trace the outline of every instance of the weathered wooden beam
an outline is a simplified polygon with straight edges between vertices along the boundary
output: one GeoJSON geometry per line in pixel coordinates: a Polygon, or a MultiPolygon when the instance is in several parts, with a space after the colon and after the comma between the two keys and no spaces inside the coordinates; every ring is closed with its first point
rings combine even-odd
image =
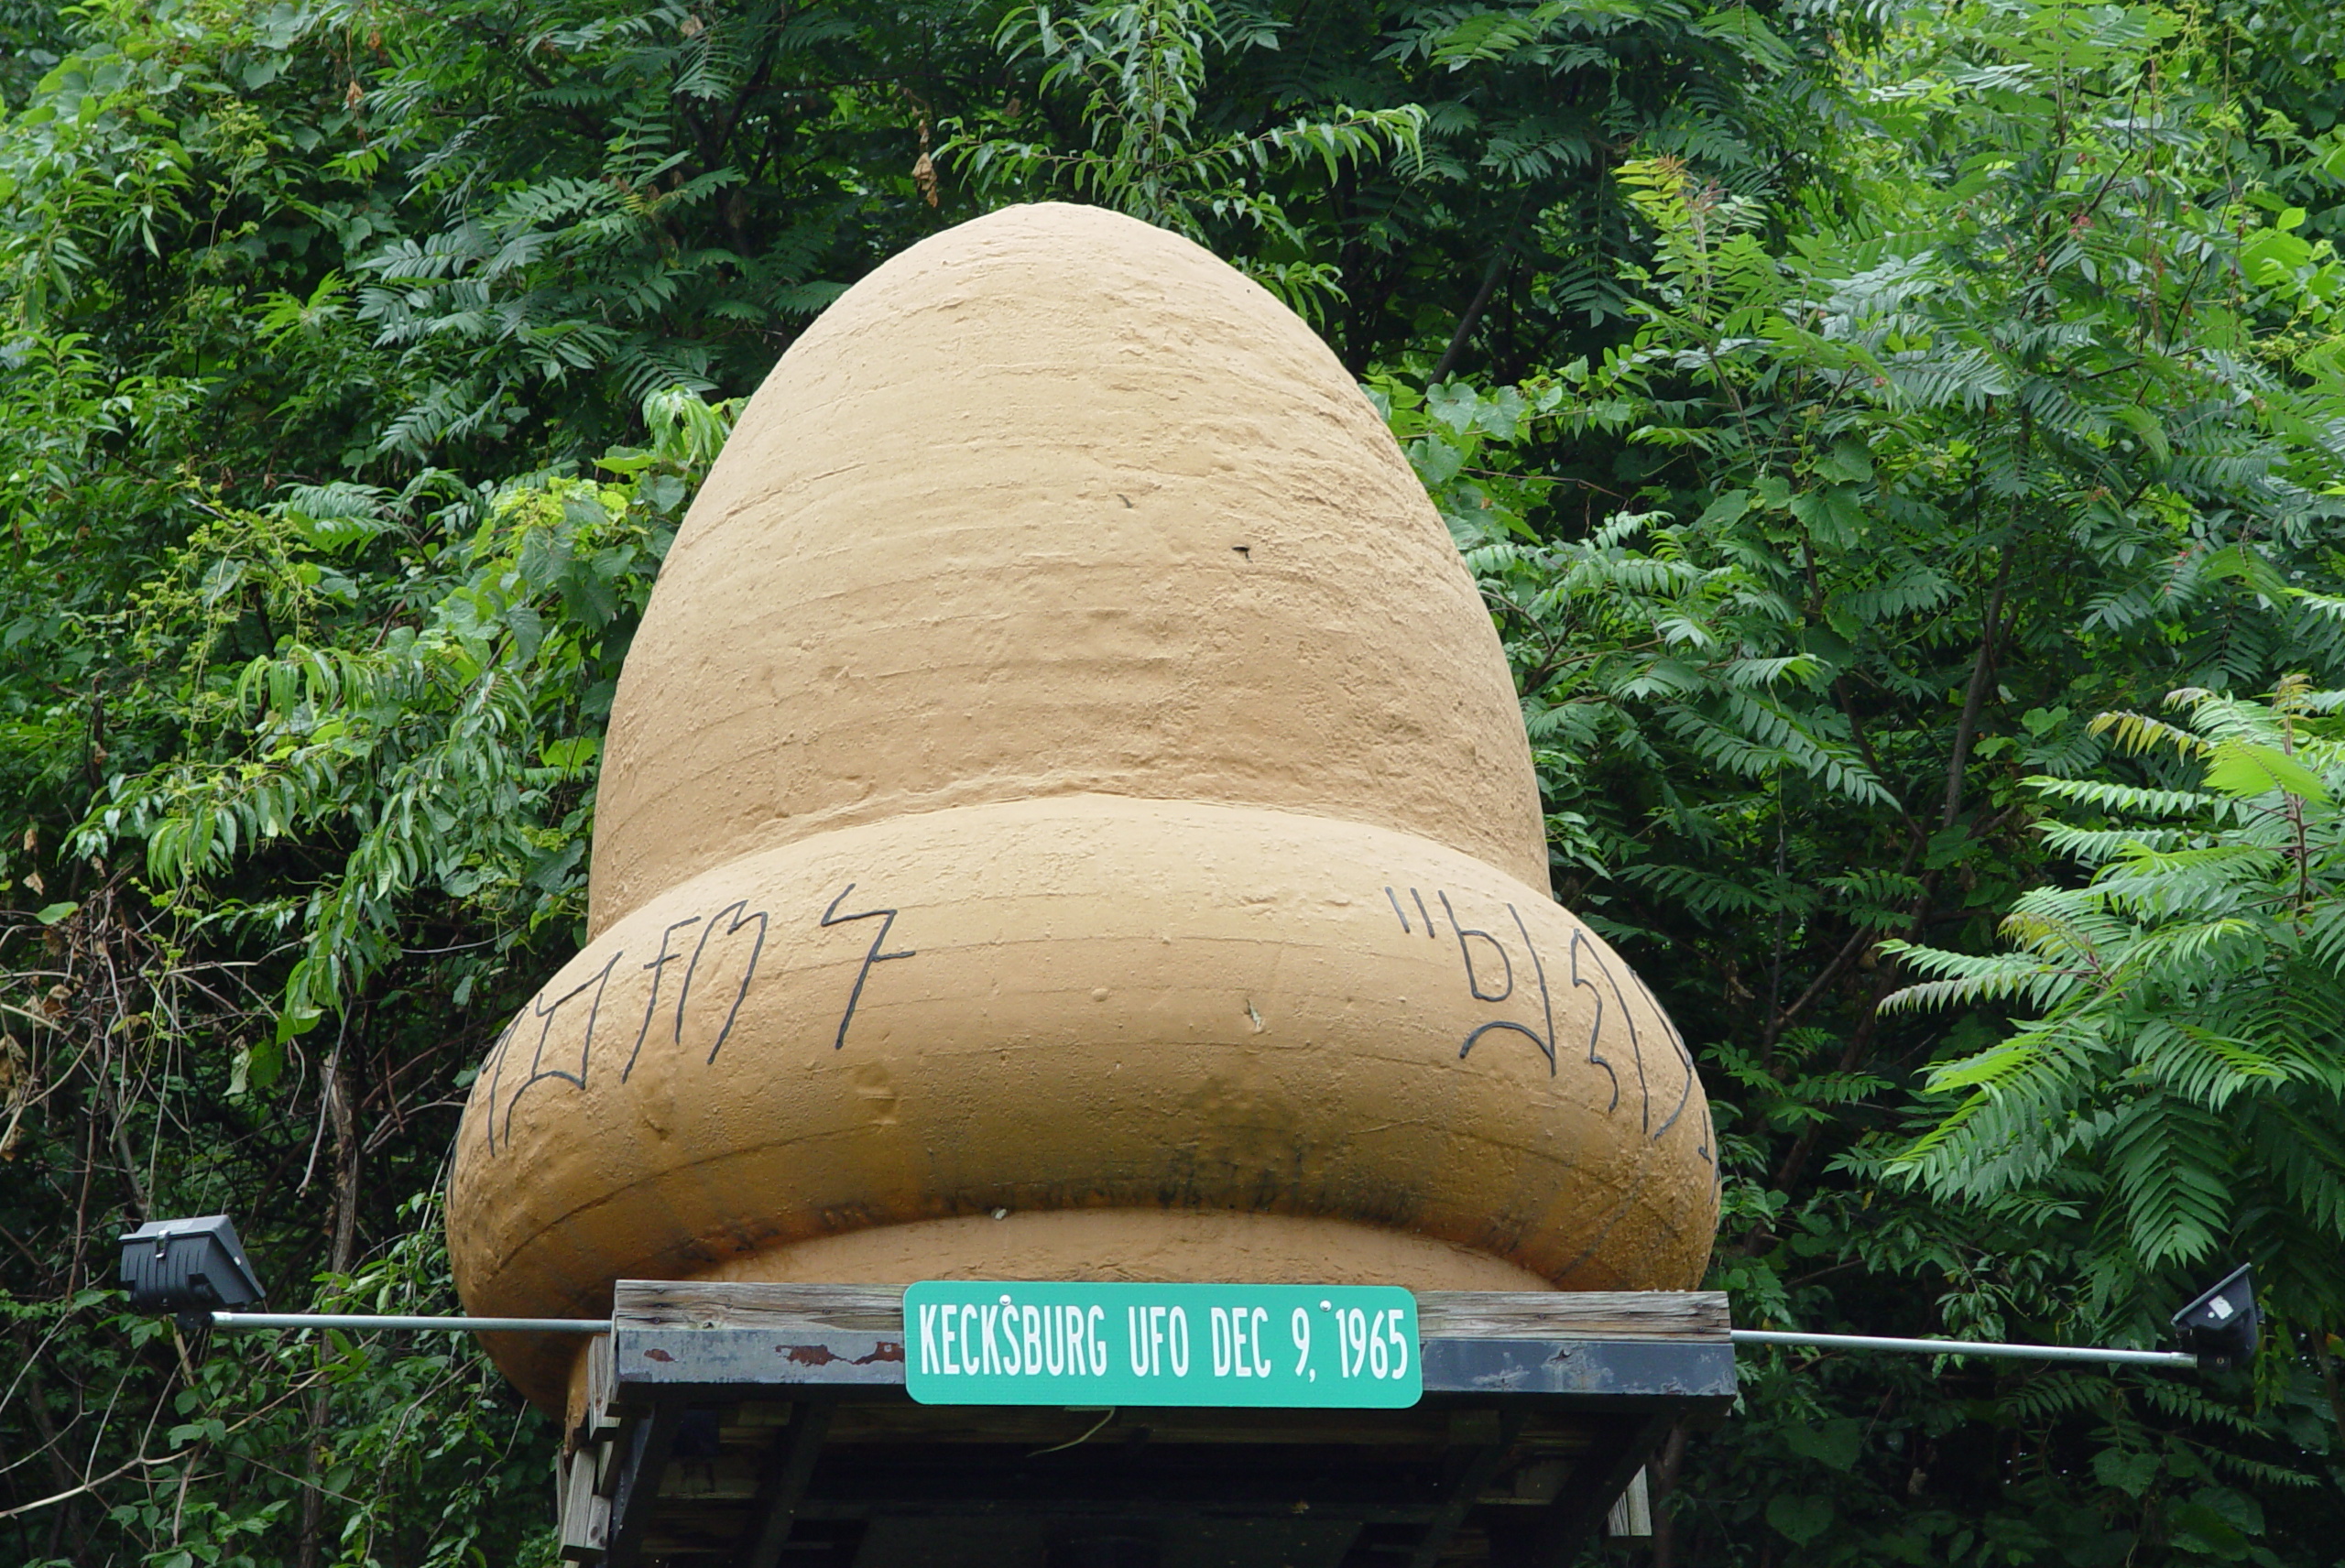
{"type": "Polygon", "coordinates": [[[714,1329],[740,1326],[764,1327],[780,1320],[845,1332],[901,1335],[903,1287],[780,1283],[620,1280],[615,1288],[615,1314],[638,1328],[714,1329]]]}
{"type": "MultiPolygon", "coordinates": [[[[1547,1293],[1424,1292],[1418,1300],[1425,1392],[1725,1399],[1736,1391],[1724,1296],[1716,1292],[1547,1293]]],[[[623,1281],[617,1286],[611,1351],[615,1386],[624,1399],[649,1393],[714,1397],[757,1388],[893,1388],[904,1383],[901,1290],[875,1287],[623,1281]]]]}
{"type": "Polygon", "coordinates": [[[1731,1329],[1727,1295],[1718,1291],[1543,1292],[1423,1291],[1416,1293],[1420,1333],[1423,1338],[1485,1339],[1724,1340],[1731,1329]]]}
{"type": "MultiPolygon", "coordinates": [[[[1713,1291],[1548,1292],[1423,1291],[1415,1295],[1422,1337],[1473,1339],[1724,1340],[1730,1329],[1726,1294],[1713,1291]]],[[[780,1323],[873,1335],[900,1336],[903,1329],[902,1288],[856,1285],[627,1280],[616,1287],[616,1314],[638,1329],[764,1327],[780,1323]]]]}
{"type": "Polygon", "coordinates": [[[1417,1297],[1424,1400],[1405,1410],[1132,1408],[1108,1414],[1052,1408],[917,1406],[905,1398],[902,1290],[880,1287],[624,1281],[617,1287],[613,1333],[594,1356],[582,1443],[601,1437],[600,1490],[610,1494],[605,1568],[634,1568],[649,1542],[672,1535],[739,1568],[780,1568],[798,1520],[866,1520],[895,1530],[942,1529],[949,1519],[1126,1520],[1256,1530],[1307,1506],[1313,1519],[1402,1533],[1378,1548],[1436,1561],[1470,1518],[1489,1525],[1496,1561],[1559,1564],[1590,1532],[1673,1421],[1718,1419],[1736,1393],[1725,1298],[1718,1293],[1422,1292],[1417,1297]],[[703,1412],[720,1451],[669,1465],[677,1418],[686,1406],[703,1412]],[[1128,1457],[1145,1448],[1166,1461],[1135,1467],[1128,1457]],[[615,1411],[627,1421],[609,1442],[615,1411]]]}
{"type": "MultiPolygon", "coordinates": [[[[1489,1394],[1731,1399],[1736,1388],[1732,1351],[1725,1345],[1646,1341],[1434,1341],[1422,1344],[1423,1388],[1427,1394],[1489,1394]]],[[[618,1333],[620,1389],[629,1403],[652,1393],[715,1399],[753,1388],[900,1389],[904,1383],[901,1345],[879,1336],[834,1333],[825,1337],[710,1330],[622,1331],[618,1333]]]]}
{"type": "MultiPolygon", "coordinates": [[[[1137,1519],[1162,1523],[1254,1521],[1258,1519],[1293,1519],[1292,1505],[1207,1505],[1204,1502],[1157,1502],[1147,1497],[946,1497],[930,1502],[920,1497],[807,1497],[797,1511],[799,1519],[1137,1519]]],[[[1349,1502],[1313,1502],[1310,1519],[1332,1519],[1347,1523],[1398,1523],[1402,1526],[1424,1526],[1441,1507],[1434,1504],[1353,1505],[1349,1502]]]]}
{"type": "Polygon", "coordinates": [[[607,1546],[611,1502],[595,1490],[598,1451],[585,1446],[558,1460],[564,1468],[566,1482],[562,1491],[559,1508],[560,1554],[566,1561],[585,1563],[600,1563],[607,1546]]]}
{"type": "MultiPolygon", "coordinates": [[[[940,1407],[860,1399],[840,1405],[835,1414],[827,1447],[918,1443],[1034,1449],[1063,1443],[1095,1428],[1086,1446],[1107,1449],[1142,1437],[1154,1448],[1200,1446],[1345,1448],[1440,1451],[1452,1442],[1449,1410],[1433,1403],[1403,1410],[1229,1410],[1204,1406],[1120,1410],[1101,1427],[1097,1412],[1043,1407],[940,1407]]],[[[1550,1452],[1574,1452],[1585,1436],[1576,1425],[1550,1423],[1524,1433],[1550,1452]]]]}

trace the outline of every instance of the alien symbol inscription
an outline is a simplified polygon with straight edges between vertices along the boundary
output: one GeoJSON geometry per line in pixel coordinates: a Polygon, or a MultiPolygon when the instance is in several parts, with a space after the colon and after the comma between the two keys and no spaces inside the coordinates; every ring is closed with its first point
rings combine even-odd
{"type": "MultiPolygon", "coordinates": [[[[617,1079],[628,1083],[656,1027],[681,1048],[696,986],[704,996],[737,962],[740,976],[727,1001],[722,993],[701,1009],[716,1027],[703,1065],[714,1063],[732,1035],[763,957],[771,923],[769,910],[750,909],[747,899],[736,899],[708,914],[687,915],[662,927],[653,956],[632,967],[649,975],[638,1030],[617,1079]],[[714,1006],[725,1007],[721,1023],[712,1014],[714,1006]]],[[[628,951],[620,946],[600,966],[566,990],[535,997],[503,1029],[489,1055],[484,1133],[491,1155],[510,1139],[514,1109],[529,1089],[557,1079],[582,1092],[588,1087],[605,993],[628,951]],[[508,1091],[506,1080],[516,1040],[533,1019],[538,1027],[528,1070],[508,1091]],[[566,1037],[572,1029],[579,1031],[574,1049],[566,1037]]],[[[915,950],[884,951],[899,910],[877,909],[842,914],[839,909],[856,886],[851,882],[824,908],[816,923],[823,929],[872,919],[880,922],[862,959],[833,1038],[834,1050],[843,1049],[874,964],[915,956],[915,950]]]]}
{"type": "Polygon", "coordinates": [[[833,1049],[844,1049],[847,1030],[853,1019],[872,966],[880,962],[915,957],[918,950],[880,951],[900,911],[894,909],[872,909],[841,916],[836,910],[856,886],[850,882],[832,902],[819,921],[823,928],[876,918],[881,920],[863,960],[838,1025],[833,1049]]]}
{"type": "MultiPolygon", "coordinates": [[[[1676,1126],[1691,1100],[1697,1073],[1691,1053],[1667,1014],[1632,972],[1630,978],[1652,1018],[1666,1031],[1684,1074],[1674,1105],[1657,1127],[1652,1124],[1653,1087],[1648,1077],[1637,1013],[1597,943],[1575,927],[1567,952],[1569,989],[1587,992],[1592,1010],[1584,1064],[1606,1074],[1609,1087],[1608,1114],[1620,1107],[1623,1072],[1605,1051],[1620,1048],[1607,1039],[1608,1027],[1627,1031],[1628,1062],[1635,1076],[1642,1131],[1655,1142],[1676,1126]]],[[[1434,898],[1456,942],[1468,995],[1478,1003],[1496,1005],[1513,999],[1520,976],[1508,942],[1500,932],[1464,926],[1446,890],[1436,889],[1434,898]]],[[[1538,992],[1538,1025],[1511,1018],[1492,1019],[1473,1029],[1459,1045],[1458,1058],[1464,1060],[1485,1037],[1496,1033],[1516,1034],[1529,1040],[1547,1062],[1552,1077],[1560,1072],[1552,993],[1543,957],[1518,908],[1505,906],[1538,992]]],[[[1428,939],[1441,940],[1435,919],[1418,888],[1408,892],[1428,939]]],[[[1405,935],[1417,931],[1397,890],[1389,885],[1384,890],[1405,935]]],[[[1706,1105],[1696,1154],[1715,1167],[1706,1105]]]]}

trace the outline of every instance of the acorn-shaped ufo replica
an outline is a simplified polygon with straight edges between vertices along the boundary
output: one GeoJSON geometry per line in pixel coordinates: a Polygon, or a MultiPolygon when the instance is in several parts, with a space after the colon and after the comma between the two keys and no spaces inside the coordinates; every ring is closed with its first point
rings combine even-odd
{"type": "MultiPolygon", "coordinates": [[[[1625,962],[1550,897],[1543,821],[1525,734],[1494,626],[1435,511],[1373,408],[1321,340],[1266,291],[1189,241],[1100,209],[1049,204],[1006,209],[916,245],[849,289],[786,354],[747,408],[669,554],[617,691],[599,793],[588,944],[513,1018],[474,1083],[458,1141],[447,1225],[460,1293],[483,1315],[601,1315],[619,1278],[895,1283],[931,1279],[1297,1281],[1475,1290],[1686,1289],[1699,1282],[1718,1221],[1707,1105],[1685,1045],[1625,962]]],[[[582,1354],[574,1338],[500,1336],[499,1362],[534,1400],[559,1409],[582,1354]]]]}

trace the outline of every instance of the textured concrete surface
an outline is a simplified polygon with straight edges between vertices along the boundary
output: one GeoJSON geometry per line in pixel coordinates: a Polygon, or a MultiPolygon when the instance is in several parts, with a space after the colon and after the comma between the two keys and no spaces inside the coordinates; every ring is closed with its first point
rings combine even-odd
{"type": "MultiPolygon", "coordinates": [[[[777,366],[693,509],[627,662],[601,784],[591,942],[506,1029],[474,1085],[456,1151],[448,1226],[459,1290],[482,1313],[597,1313],[616,1278],[896,1281],[955,1277],[1379,1281],[1428,1289],[1683,1289],[1699,1282],[1718,1219],[1708,1108],[1682,1041],[1621,959],[1550,898],[1530,755],[1489,617],[1402,456],[1326,349],[1267,294],[1186,241],[1096,210],[1046,205],[1002,212],[915,246],[847,293],[777,366]]],[[[491,1347],[533,1399],[561,1403],[575,1343],[508,1338],[491,1347]]]]}
{"type": "Polygon", "coordinates": [[[1527,745],[1496,633],[1441,522],[1373,409],[1322,341],[1270,294],[1189,241],[1099,209],[1052,204],[1008,209],[911,247],[847,292],[792,346],[752,401],[674,545],[617,692],[598,806],[592,919],[596,931],[653,894],[737,854],[905,811],[1052,794],[1097,792],[1285,807],[1395,827],[1467,851],[1543,889],[1548,866],[1527,745]]]}

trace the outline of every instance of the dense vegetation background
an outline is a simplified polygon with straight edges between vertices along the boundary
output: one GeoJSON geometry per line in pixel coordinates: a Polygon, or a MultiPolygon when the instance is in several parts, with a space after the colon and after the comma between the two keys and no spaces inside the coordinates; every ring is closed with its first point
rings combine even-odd
{"type": "Polygon", "coordinates": [[[2238,1258],[2255,1262],[2273,1316],[2252,1370],[2207,1379],[1954,1360],[1749,1357],[1740,1417],[1663,1454],[1662,1564],[2331,1563],[2345,1531],[2345,581],[2344,21],[2313,0],[1719,5],[1691,0],[1138,0],[1073,6],[620,0],[0,0],[0,1561],[46,1565],[547,1563],[551,1430],[445,1337],[193,1341],[121,1312],[112,1238],[145,1216],[230,1210],[281,1301],[447,1308],[436,1204],[458,1105],[503,1017],[577,941],[598,746],[614,679],[663,550],[740,397],[827,299],[905,244],[999,203],[1049,193],[1112,203],[1201,238],[1303,310],[1386,408],[1485,587],[1516,666],[1546,792],[1558,893],[1623,946],[1696,1043],[1724,1138],[1728,1213],[1713,1273],[1751,1324],[2152,1344],[2168,1310],[2238,1258]]]}

